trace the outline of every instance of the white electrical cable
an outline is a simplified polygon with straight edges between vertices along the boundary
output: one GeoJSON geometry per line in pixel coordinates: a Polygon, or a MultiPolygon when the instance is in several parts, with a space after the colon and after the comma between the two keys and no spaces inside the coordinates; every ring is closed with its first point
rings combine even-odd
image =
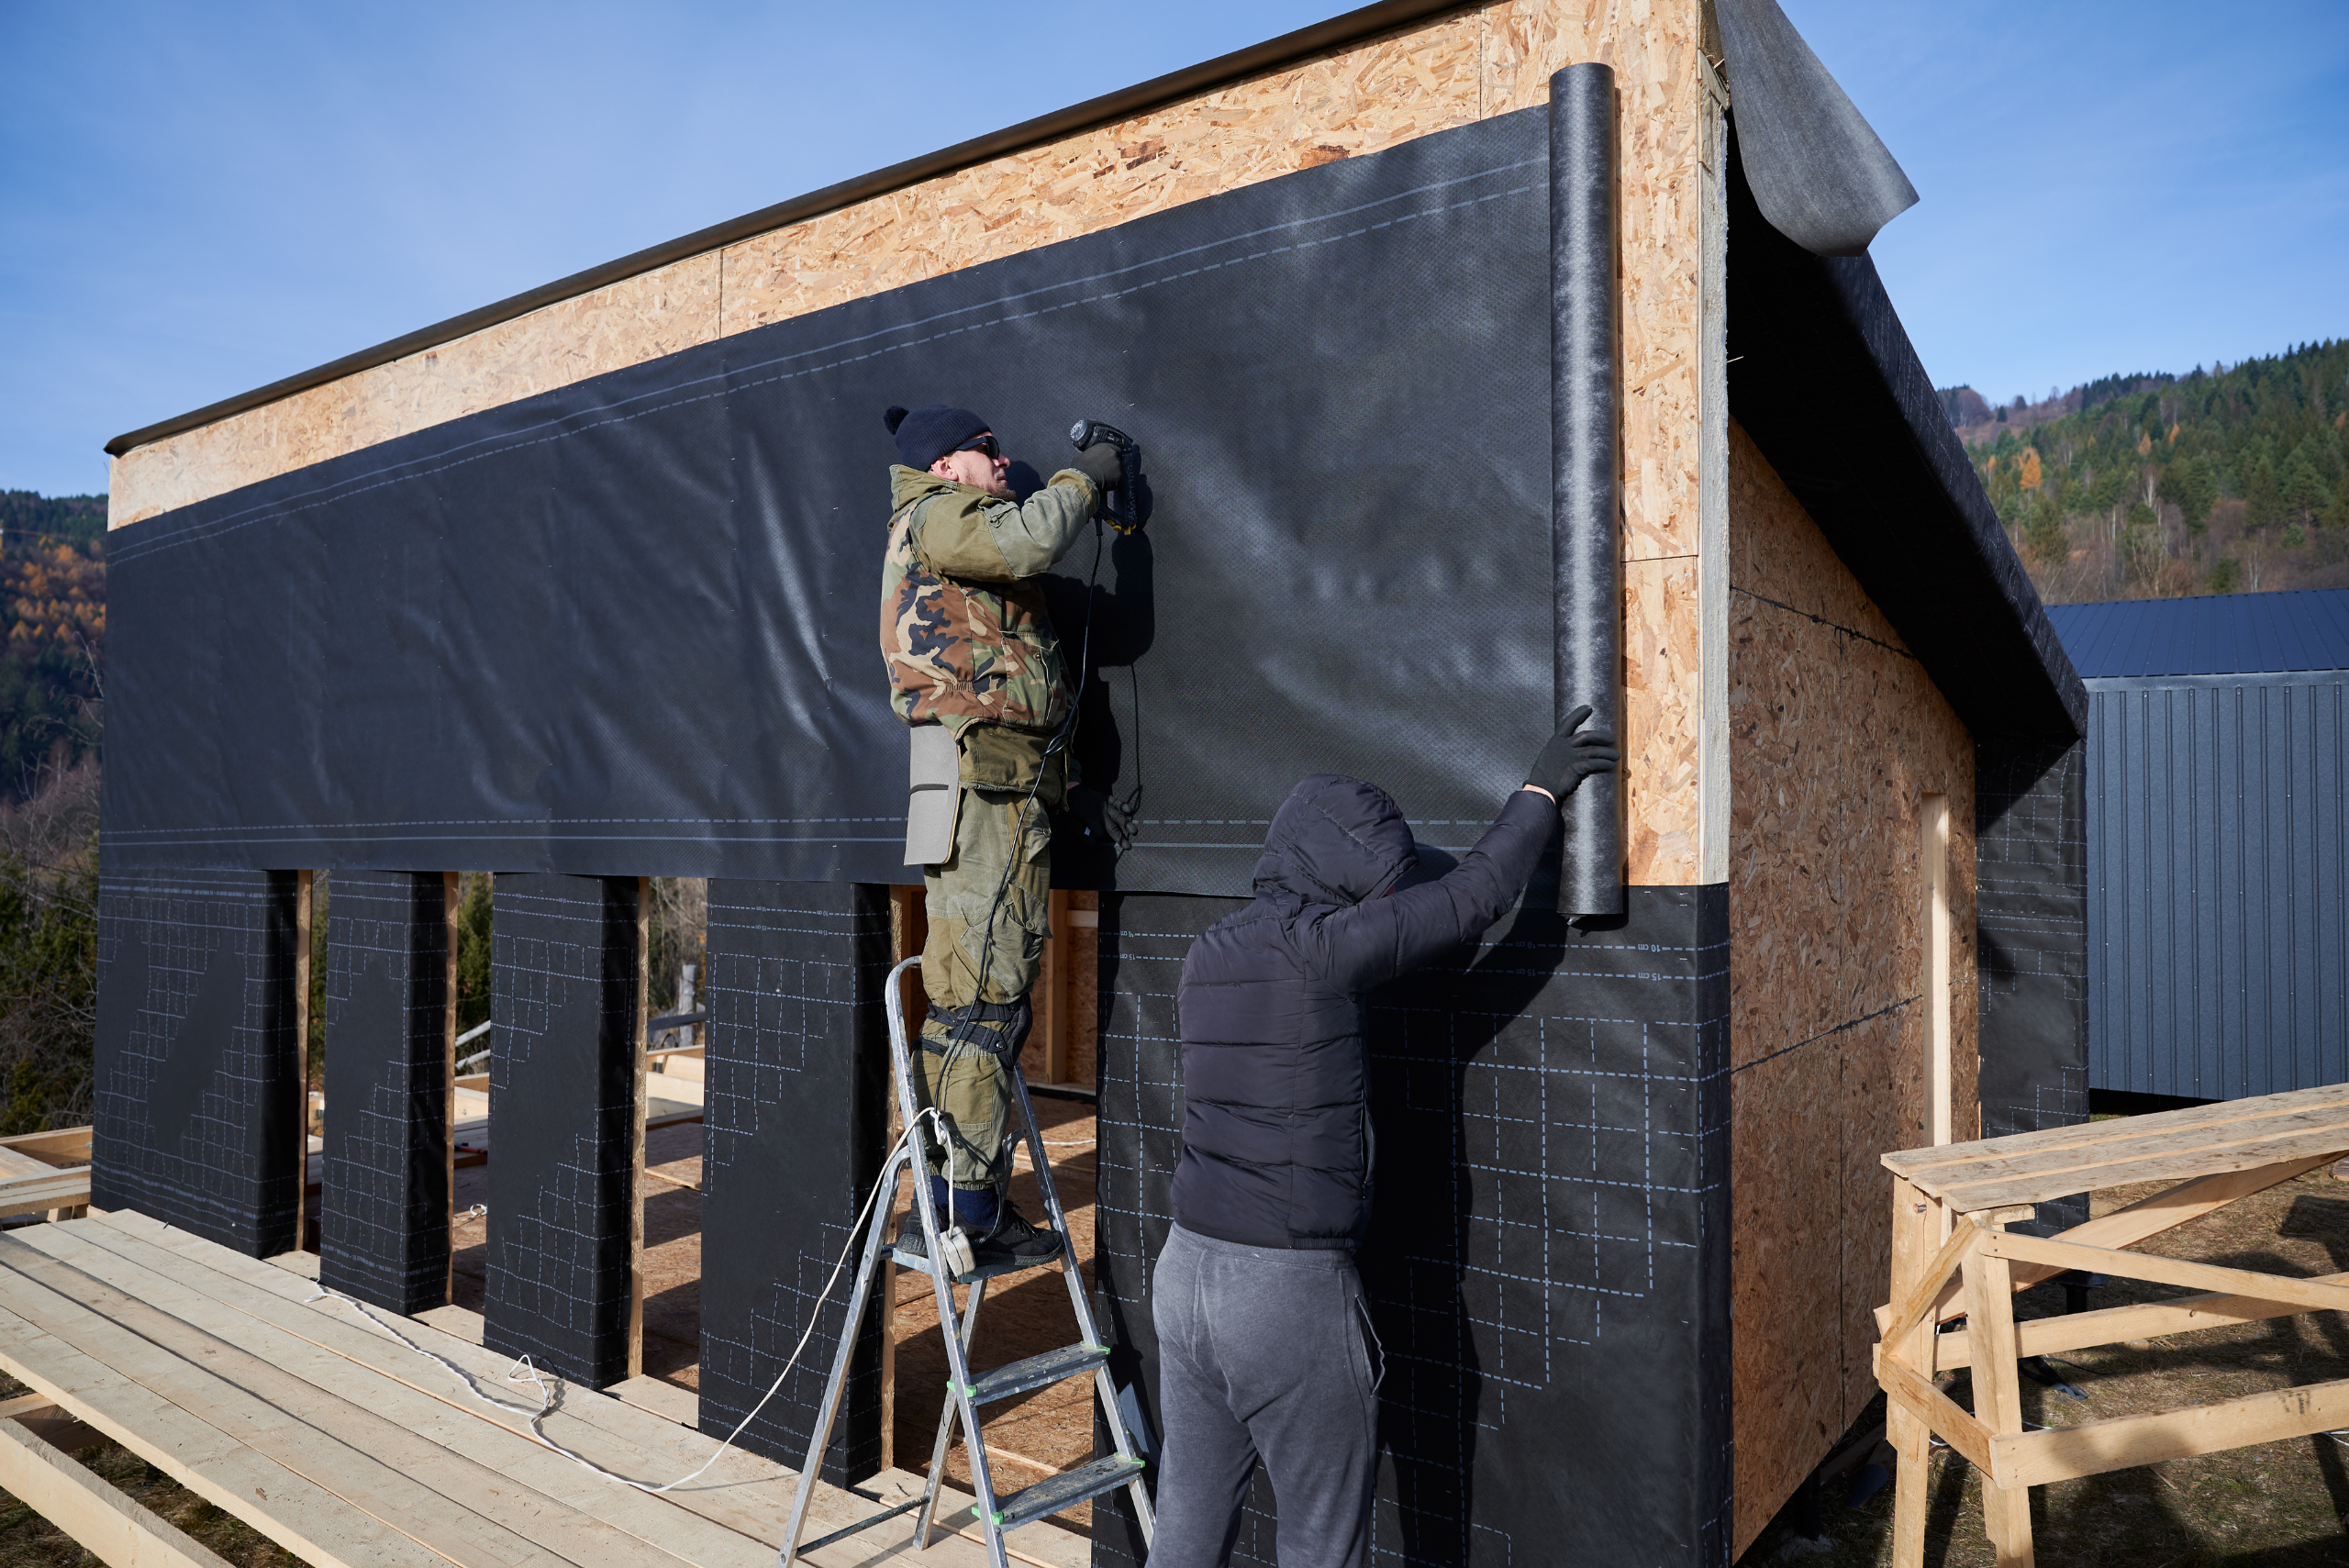
{"type": "Polygon", "coordinates": [[[924,1118],[940,1121],[935,1107],[922,1107],[891,1150],[850,1231],[849,1240],[811,1310],[809,1323],[775,1381],[760,1400],[701,1466],[675,1481],[656,1486],[612,1472],[551,1440],[544,1434],[540,1423],[552,1408],[554,1396],[527,1354],[518,1359],[504,1379],[509,1384],[533,1383],[540,1391],[540,1407],[534,1412],[482,1393],[471,1374],[451,1361],[417,1344],[368,1310],[359,1299],[320,1285],[306,1305],[324,1300],[346,1304],[366,1323],[451,1372],[472,1396],[499,1411],[526,1417],[529,1437],[540,1445],[604,1477],[650,1494],[665,1494],[702,1476],[736,1440],[786,1381],[813,1334],[823,1307],[854,1249],[887,1177],[889,1165],[900,1149],[907,1147],[924,1118]]]}

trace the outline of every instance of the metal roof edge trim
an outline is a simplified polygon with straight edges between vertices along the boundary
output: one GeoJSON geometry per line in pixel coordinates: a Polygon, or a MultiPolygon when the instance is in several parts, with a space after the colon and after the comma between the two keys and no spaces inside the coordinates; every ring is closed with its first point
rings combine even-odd
{"type": "Polygon", "coordinates": [[[1449,12],[1475,9],[1479,0],[1379,0],[1374,4],[1189,67],[790,199],[585,270],[254,389],[116,437],[102,449],[112,457],[397,360],[651,270],[985,161],[1162,107],[1449,12]]]}

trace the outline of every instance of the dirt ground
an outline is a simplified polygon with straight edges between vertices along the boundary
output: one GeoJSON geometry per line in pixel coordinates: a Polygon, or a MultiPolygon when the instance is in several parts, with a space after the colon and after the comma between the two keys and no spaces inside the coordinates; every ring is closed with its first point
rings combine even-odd
{"type": "MultiPolygon", "coordinates": [[[[2308,1437],[2034,1488],[2031,1496],[2037,1560],[2043,1568],[2288,1568],[2349,1564],[2349,1433],[2308,1437]]],[[[2078,1395],[2022,1381],[2022,1416],[2032,1427],[2056,1428],[2349,1377],[2349,1324],[2340,1313],[2321,1313],[2049,1356],[2046,1362],[2078,1395]]],[[[2349,1184],[2320,1171],[2245,1199],[2142,1245],[2139,1251],[2226,1266],[2301,1275],[2349,1271],[2349,1184]]],[[[1836,1568],[1888,1563],[1893,1492],[1888,1485],[1861,1507],[1848,1507],[1849,1484],[1830,1488],[1825,1500],[1826,1548],[1798,1540],[1784,1515],[1750,1547],[1741,1566],[1789,1561],[1836,1568]]],[[[1983,1532],[1979,1473],[1937,1443],[1932,1459],[1927,1568],[1993,1568],[1994,1555],[1983,1532]]],[[[2089,1294],[2090,1307],[2166,1299],[2188,1292],[2118,1280],[2089,1294]]],[[[2051,1284],[2018,1297],[2019,1317],[2060,1315],[2065,1296],[2051,1284]]],[[[2092,1195],[2098,1216],[2158,1192],[2158,1184],[2110,1189],[2092,1195]]],[[[1970,1408],[1967,1375],[1959,1372],[1948,1392],[1970,1408]]],[[[1860,1428],[1882,1422],[1881,1400],[1860,1428]]]]}

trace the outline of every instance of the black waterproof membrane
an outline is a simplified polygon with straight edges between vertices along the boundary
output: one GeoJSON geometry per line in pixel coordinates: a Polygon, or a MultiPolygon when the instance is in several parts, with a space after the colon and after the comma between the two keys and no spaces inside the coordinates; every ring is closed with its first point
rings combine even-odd
{"type": "Polygon", "coordinates": [[[332,874],[328,899],[325,1101],[334,1111],[325,1121],[319,1238],[319,1283],[406,1316],[448,1302],[451,1214],[448,1173],[448,918],[441,874],[346,872],[332,874]]]}
{"type": "Polygon", "coordinates": [[[530,1355],[540,1370],[600,1387],[627,1376],[629,1315],[638,973],[638,879],[513,873],[497,878],[493,914],[493,1015],[484,1346],[502,1354],[530,1355]]]}
{"type": "MultiPolygon", "coordinates": [[[[1372,994],[1370,1011],[1376,1199],[1372,1230],[1358,1256],[1386,1368],[1379,1391],[1382,1460],[1372,1560],[1434,1564],[1566,1562],[1716,1565],[1727,1562],[1731,1490],[1728,1198],[1728,940],[1726,888],[1630,888],[1628,917],[1617,927],[1578,935],[1533,893],[1482,945],[1372,994]]],[[[1104,1010],[1096,1265],[1119,1345],[1111,1368],[1120,1386],[1139,1380],[1154,1411],[1156,1350],[1148,1273],[1166,1238],[1183,1096],[1174,999],[1180,962],[1196,934],[1241,906],[1223,899],[1126,895],[1103,901],[1099,984],[1104,1010]]],[[[1140,1562],[1144,1555],[1121,1495],[1096,1503],[1096,1562],[1140,1562]]],[[[1233,1562],[1273,1565],[1276,1503],[1260,1469],[1233,1562]]]]}
{"type": "MultiPolygon", "coordinates": [[[[206,865],[519,870],[900,882],[907,757],[877,647],[881,545],[889,512],[885,406],[941,400],[980,409],[1034,485],[1073,456],[1065,432],[1078,415],[1108,419],[1144,444],[1150,524],[1140,537],[1078,543],[1052,584],[1053,615],[1073,662],[1091,638],[1081,756],[1085,778],[1138,805],[1142,840],[1113,871],[1118,886],[1241,894],[1274,805],[1298,776],[1329,770],[1380,778],[1434,846],[1468,844],[1551,730],[1553,628],[1548,107],[1431,135],[700,347],[391,441],[120,529],[110,539],[109,762],[104,842],[110,869],[206,865]]],[[[1112,871],[1062,856],[1064,882],[1108,884],[1112,871]]]]}
{"type": "Polygon", "coordinates": [[[98,1207],[134,1209],[251,1256],[267,1256],[294,1248],[299,1171],[294,942],[297,883],[293,873],[224,872],[216,873],[106,878],[100,895],[98,947],[99,1006],[95,1049],[92,1201],[98,1207]]]}
{"type": "MultiPolygon", "coordinates": [[[[1988,736],[1977,741],[1976,842],[1982,1136],[1988,1138],[2080,1123],[2088,1116],[2086,768],[2086,745],[1988,736]]],[[[2049,1233],[2087,1220],[2087,1195],[2042,1206],[2036,1228],[2049,1233]]]]}
{"type": "MultiPolygon", "coordinates": [[[[889,1082],[882,995],[890,963],[890,917],[885,889],[873,886],[713,879],[708,891],[705,1151],[699,1386],[701,1430],[721,1438],[732,1434],[772,1387],[806,1334],[793,1373],[737,1440],[747,1450],[801,1469],[838,1349],[859,1257],[834,1276],[885,1151],[889,1082]],[[830,1283],[831,1291],[811,1335],[808,1318],[830,1283]]],[[[879,1293],[858,1324],[859,1345],[825,1456],[824,1477],[844,1486],[878,1469],[881,1434],[879,1293]]]]}

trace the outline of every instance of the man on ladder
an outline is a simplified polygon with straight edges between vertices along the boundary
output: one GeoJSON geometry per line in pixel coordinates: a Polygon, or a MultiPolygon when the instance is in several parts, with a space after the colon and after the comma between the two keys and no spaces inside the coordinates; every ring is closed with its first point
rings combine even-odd
{"type": "MultiPolygon", "coordinates": [[[[1030,999],[1048,931],[1051,810],[1071,806],[1091,831],[1109,832],[1115,820],[1100,795],[1069,788],[1060,736],[1074,700],[1038,579],[1070,549],[1120,474],[1119,450],[1106,441],[1088,447],[1023,504],[1008,484],[1008,461],[986,421],[967,409],[939,404],[884,414],[902,462],[891,467],[892,509],[883,574],[880,637],[895,709],[912,732],[907,863],[924,865],[928,932],[921,968],[929,1006],[918,1053],[922,1106],[938,1109],[949,1146],[929,1180],[943,1222],[968,1236],[979,1263],[1040,1263],[1060,1251],[1060,1238],[1022,1218],[1005,1193],[1010,1166],[1008,1063],[1016,1062],[1032,1019],[1030,999]]],[[[910,1219],[897,1246],[918,1256],[925,1243],[910,1219]]]]}

